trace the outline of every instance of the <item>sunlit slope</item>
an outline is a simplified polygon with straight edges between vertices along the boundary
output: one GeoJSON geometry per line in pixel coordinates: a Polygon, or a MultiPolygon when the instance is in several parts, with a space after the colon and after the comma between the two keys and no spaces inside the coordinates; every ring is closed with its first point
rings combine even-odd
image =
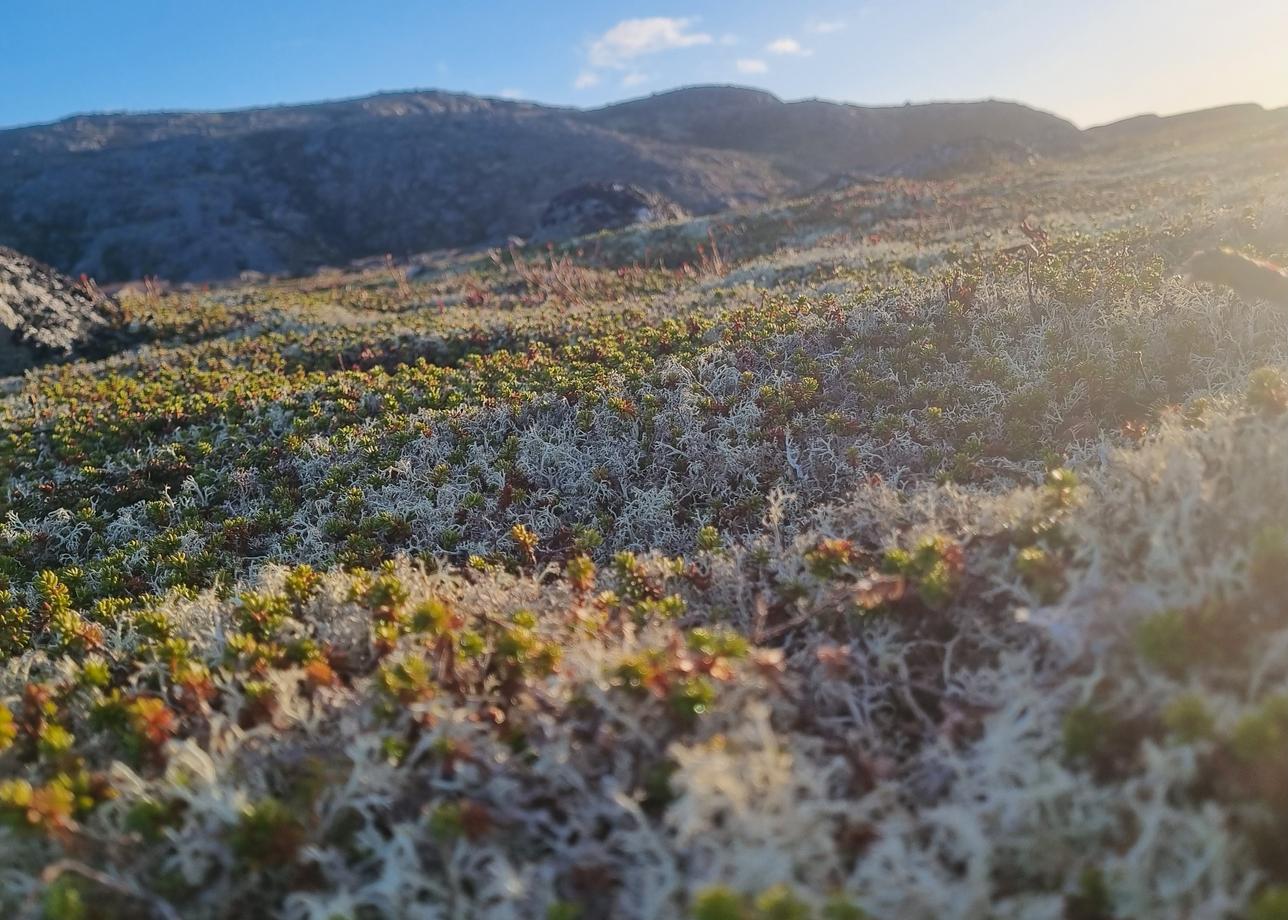
{"type": "Polygon", "coordinates": [[[870,182],[777,207],[584,239],[562,250],[440,258],[413,280],[387,269],[196,294],[125,297],[126,324],[149,343],[99,362],[56,365],[4,382],[0,491],[0,905],[60,917],[939,918],[1284,917],[1288,728],[1288,311],[1190,281],[1182,267],[1195,250],[1226,244],[1282,263],[1288,254],[1288,142],[1269,137],[1237,146],[1182,147],[1129,160],[1109,154],[947,183],[870,182]]]}

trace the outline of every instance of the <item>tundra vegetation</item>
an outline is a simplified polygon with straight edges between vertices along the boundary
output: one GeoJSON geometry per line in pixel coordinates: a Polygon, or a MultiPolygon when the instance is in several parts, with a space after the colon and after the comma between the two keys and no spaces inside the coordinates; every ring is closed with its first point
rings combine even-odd
{"type": "Polygon", "coordinates": [[[772,207],[604,234],[564,246],[451,257],[411,279],[394,267],[193,293],[122,295],[122,321],[143,344],[101,360],[49,365],[5,382],[0,408],[0,903],[13,917],[552,918],[767,920],[883,918],[1288,918],[1288,310],[1190,280],[1185,259],[1219,243],[1281,264],[1288,255],[1288,141],[1283,136],[1046,162],[955,181],[875,181],[772,207]]]}

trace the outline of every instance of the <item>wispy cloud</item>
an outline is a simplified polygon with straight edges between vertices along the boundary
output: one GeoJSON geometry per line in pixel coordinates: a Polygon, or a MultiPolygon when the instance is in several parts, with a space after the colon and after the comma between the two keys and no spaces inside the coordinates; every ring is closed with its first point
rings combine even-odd
{"type": "Polygon", "coordinates": [[[647,82],[650,78],[648,74],[636,71],[632,71],[624,75],[621,81],[622,87],[633,87],[647,82]]]}
{"type": "Polygon", "coordinates": [[[736,67],[738,72],[742,74],[765,74],[768,70],[768,65],[764,60],[755,58],[743,58],[736,61],[736,67]]]}
{"type": "Polygon", "coordinates": [[[504,99],[515,100],[522,99],[526,95],[522,89],[514,88],[503,88],[498,92],[498,96],[504,99]]]}
{"type": "Polygon", "coordinates": [[[695,20],[688,18],[652,17],[622,20],[593,41],[589,48],[589,62],[595,68],[625,69],[631,61],[644,56],[672,50],[711,44],[714,40],[710,34],[691,30],[695,20]]]}
{"type": "Polygon", "coordinates": [[[765,48],[769,53],[777,55],[799,55],[803,56],[812,53],[801,45],[796,39],[789,37],[781,37],[770,42],[765,48]]]}
{"type": "Polygon", "coordinates": [[[847,23],[841,20],[822,20],[812,19],[807,21],[804,28],[808,32],[821,35],[830,34],[842,31],[847,28],[847,23]]]}
{"type": "Polygon", "coordinates": [[[598,85],[601,81],[600,75],[592,71],[586,70],[578,74],[573,83],[574,89],[583,90],[592,88],[598,85]]]}

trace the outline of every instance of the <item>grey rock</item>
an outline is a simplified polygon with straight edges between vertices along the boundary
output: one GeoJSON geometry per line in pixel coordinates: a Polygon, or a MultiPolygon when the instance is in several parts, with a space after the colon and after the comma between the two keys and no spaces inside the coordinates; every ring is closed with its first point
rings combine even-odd
{"type": "Polygon", "coordinates": [[[538,242],[582,236],[601,231],[619,229],[635,224],[679,219],[687,216],[683,208],[665,197],[625,183],[605,182],[590,182],[577,185],[555,196],[542,212],[533,241],[538,242]]]}
{"type": "Polygon", "coordinates": [[[1191,257],[1187,264],[1190,273],[1195,280],[1233,289],[1245,298],[1265,300],[1288,308],[1288,270],[1270,262],[1252,258],[1227,248],[1199,251],[1191,257]]]}
{"type": "Polygon", "coordinates": [[[46,361],[103,354],[117,344],[115,303],[89,286],[76,283],[47,266],[11,249],[0,247],[0,376],[13,375],[46,361]]]}

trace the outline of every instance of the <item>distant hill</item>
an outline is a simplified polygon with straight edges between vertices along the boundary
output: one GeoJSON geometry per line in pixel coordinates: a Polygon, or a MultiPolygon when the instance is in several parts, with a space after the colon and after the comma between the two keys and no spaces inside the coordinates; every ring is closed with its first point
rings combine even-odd
{"type": "Polygon", "coordinates": [[[1268,110],[1257,104],[1238,104],[1166,116],[1146,114],[1091,128],[1084,133],[1093,144],[1109,146],[1136,143],[1191,143],[1208,139],[1223,139],[1238,133],[1288,128],[1288,109],[1268,110]]]}
{"type": "Polygon", "coordinates": [[[692,213],[707,213],[807,191],[840,174],[915,174],[926,165],[962,160],[961,151],[1024,149],[1044,156],[1079,150],[1084,134],[1064,119],[1013,103],[997,101],[870,107],[816,101],[787,102],[754,89],[709,86],[681,89],[589,111],[431,91],[384,94],[355,100],[215,113],[102,114],[73,117],[53,124],[0,131],[0,241],[71,273],[111,282],[152,274],[176,280],[218,280],[247,271],[292,273],[367,256],[489,244],[534,231],[545,208],[560,193],[584,183],[618,181],[664,197],[692,213]]]}
{"type": "Polygon", "coordinates": [[[696,211],[706,211],[778,195],[790,185],[766,163],[724,152],[679,148],[598,128],[574,111],[440,93],[385,95],[351,102],[212,114],[82,116],[53,125],[0,132],[0,240],[68,271],[107,281],[157,274],[178,280],[227,278],[245,270],[296,271],[366,255],[489,242],[529,230],[546,204],[560,191],[587,179],[616,179],[656,189],[696,211]]]}
{"type": "Polygon", "coordinates": [[[593,123],[640,137],[656,138],[684,145],[762,154],[785,172],[818,181],[820,175],[852,171],[887,171],[936,147],[975,140],[1020,143],[1046,153],[1069,151],[1081,142],[1080,131],[1064,119],[1010,102],[936,103],[890,107],[867,107],[814,100],[785,103],[767,92],[734,87],[697,87],[673,91],[588,112],[585,117],[593,123]]]}

